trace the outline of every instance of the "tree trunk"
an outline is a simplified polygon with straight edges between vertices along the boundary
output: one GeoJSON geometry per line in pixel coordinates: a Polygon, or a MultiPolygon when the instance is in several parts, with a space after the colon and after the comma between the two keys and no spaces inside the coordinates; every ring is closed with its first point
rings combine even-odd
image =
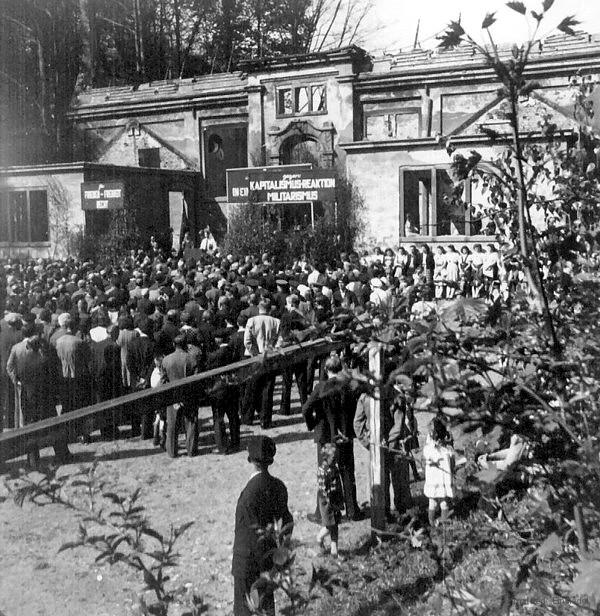
{"type": "Polygon", "coordinates": [[[181,77],[182,65],[182,53],[181,30],[181,13],[179,4],[179,0],[173,0],[173,7],[175,22],[175,36],[176,58],[176,75],[181,77]]]}
{"type": "Polygon", "coordinates": [[[141,19],[140,6],[139,0],[134,0],[134,37],[136,60],[136,72],[138,79],[143,80],[145,76],[145,65],[144,56],[143,39],[141,19]]]}
{"type": "Polygon", "coordinates": [[[92,85],[94,81],[94,63],[92,33],[92,28],[89,13],[89,9],[88,0],[79,0],[78,8],[79,8],[80,31],[81,35],[81,50],[79,68],[75,86],[75,95],[79,94],[92,85]]]}
{"type": "Polygon", "coordinates": [[[520,140],[517,105],[518,93],[515,89],[511,89],[510,101],[511,105],[511,119],[510,123],[512,131],[514,154],[514,159],[517,176],[517,201],[520,251],[525,272],[529,286],[543,316],[549,334],[552,339],[553,347],[556,354],[560,353],[561,346],[558,340],[552,316],[549,309],[548,299],[544,286],[534,237],[531,237],[531,245],[528,246],[527,238],[526,217],[531,228],[531,222],[527,196],[527,192],[524,179],[522,159],[522,148],[520,140]]]}

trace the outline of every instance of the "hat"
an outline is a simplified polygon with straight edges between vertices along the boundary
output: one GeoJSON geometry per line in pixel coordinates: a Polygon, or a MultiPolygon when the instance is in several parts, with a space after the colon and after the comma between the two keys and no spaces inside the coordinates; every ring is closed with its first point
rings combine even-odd
{"type": "Polygon", "coordinates": [[[380,278],[375,277],[370,280],[370,286],[373,288],[380,288],[383,286],[382,282],[380,278]]]}
{"type": "Polygon", "coordinates": [[[288,285],[288,281],[282,278],[280,278],[276,280],[276,284],[280,286],[284,286],[288,285]]]}
{"type": "Polygon", "coordinates": [[[276,451],[276,444],[270,437],[262,435],[251,437],[248,442],[248,461],[269,465],[273,462],[276,451]]]}
{"type": "Polygon", "coordinates": [[[9,313],[5,315],[5,320],[9,325],[13,325],[19,323],[21,320],[21,316],[17,313],[13,312],[9,312],[9,313]]]}
{"type": "Polygon", "coordinates": [[[259,282],[256,279],[250,278],[246,280],[246,285],[252,288],[256,288],[259,286],[259,282]]]}
{"type": "Polygon", "coordinates": [[[298,284],[297,289],[301,296],[304,297],[306,296],[306,291],[307,293],[310,289],[311,288],[303,284],[298,284]]]}

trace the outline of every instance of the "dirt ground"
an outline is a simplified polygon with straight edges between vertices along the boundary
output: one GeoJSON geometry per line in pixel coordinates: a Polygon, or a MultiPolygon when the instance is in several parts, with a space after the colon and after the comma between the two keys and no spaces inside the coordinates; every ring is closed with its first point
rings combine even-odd
{"type": "MultiPolygon", "coordinates": [[[[209,615],[227,615],[232,611],[232,581],[230,570],[236,501],[251,472],[245,452],[224,456],[213,453],[210,408],[201,408],[200,453],[199,457],[170,459],[161,450],[138,438],[71,446],[76,461],[64,469],[73,471],[80,465],[99,459],[101,472],[126,488],[143,487],[142,502],[154,527],[165,532],[171,523],[177,525],[191,520],[195,523],[180,542],[181,566],[171,572],[174,585],[191,584],[205,597],[209,615]]],[[[0,504],[0,614],[7,616],[123,616],[130,613],[132,603],[142,586],[140,578],[122,565],[100,567],[94,564],[95,553],[83,548],[57,553],[61,544],[76,539],[77,525],[71,513],[56,504],[42,508],[26,503],[21,510],[10,500],[0,504]]],[[[266,432],[276,440],[278,452],[271,471],[287,484],[289,492],[289,504],[295,520],[294,538],[298,542],[297,561],[308,570],[316,555],[316,535],[318,527],[306,520],[306,514],[315,508],[316,454],[315,445],[299,414],[287,417],[274,415],[274,427],[266,432]]],[[[359,503],[368,501],[368,453],[355,441],[356,474],[359,503]]],[[[340,549],[354,545],[369,535],[369,520],[342,524],[340,531],[340,549]]],[[[259,426],[243,427],[242,442],[251,434],[261,432],[259,426]]],[[[51,456],[51,449],[42,451],[42,456],[51,456]]],[[[6,494],[4,486],[0,486],[0,493],[6,494]]],[[[296,399],[294,411],[299,412],[296,399]]]]}

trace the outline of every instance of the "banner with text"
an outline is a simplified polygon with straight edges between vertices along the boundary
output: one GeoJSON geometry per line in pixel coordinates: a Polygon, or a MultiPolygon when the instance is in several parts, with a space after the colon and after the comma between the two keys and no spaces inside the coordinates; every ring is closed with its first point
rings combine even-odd
{"type": "Polygon", "coordinates": [[[335,201],[336,177],[332,169],[312,169],[300,164],[295,169],[291,166],[269,167],[258,169],[248,169],[244,174],[239,170],[228,170],[228,202],[233,203],[290,203],[322,201],[335,201]]]}
{"type": "Polygon", "coordinates": [[[81,184],[81,188],[82,210],[110,210],[123,208],[124,190],[124,182],[106,182],[102,183],[96,182],[86,182],[81,184]]]}

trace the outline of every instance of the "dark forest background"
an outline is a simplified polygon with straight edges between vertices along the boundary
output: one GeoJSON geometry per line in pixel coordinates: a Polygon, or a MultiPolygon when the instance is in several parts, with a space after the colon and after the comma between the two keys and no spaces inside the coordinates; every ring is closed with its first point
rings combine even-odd
{"type": "Polygon", "coordinates": [[[69,160],[69,129],[66,114],[75,95],[89,87],[101,87],[190,77],[212,73],[236,71],[242,59],[318,51],[360,43],[365,33],[365,19],[372,4],[365,0],[0,0],[0,165],[69,160]]]}

